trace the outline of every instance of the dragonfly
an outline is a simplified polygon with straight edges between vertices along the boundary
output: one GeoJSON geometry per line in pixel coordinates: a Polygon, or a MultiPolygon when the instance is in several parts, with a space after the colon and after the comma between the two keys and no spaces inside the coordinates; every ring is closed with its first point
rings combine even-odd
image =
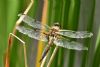
{"type": "Polygon", "coordinates": [[[33,27],[31,28],[23,26],[17,26],[16,29],[20,32],[24,34],[30,36],[28,37],[33,38],[37,40],[43,41],[48,43],[48,44],[45,48],[42,54],[42,56],[40,60],[40,63],[46,55],[50,49],[52,45],[54,45],[65,48],[70,49],[77,50],[81,51],[79,50],[88,50],[88,47],[83,46],[81,43],[74,41],[70,40],[70,38],[77,38],[77,39],[81,38],[81,39],[85,38],[89,38],[93,36],[94,35],[90,32],[86,31],[79,31],[65,30],[60,28],[60,24],[58,23],[54,23],[51,27],[46,24],[42,24],[40,21],[36,21],[36,20],[27,15],[22,14],[22,15],[19,16],[26,16],[23,18],[23,22],[27,24],[27,25],[33,27]],[[42,31],[42,30],[46,30],[47,31],[42,31]]]}

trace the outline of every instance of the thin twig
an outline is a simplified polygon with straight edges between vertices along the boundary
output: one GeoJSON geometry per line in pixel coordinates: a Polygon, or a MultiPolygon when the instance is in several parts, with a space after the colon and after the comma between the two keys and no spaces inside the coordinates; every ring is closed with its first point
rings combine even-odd
{"type": "Polygon", "coordinates": [[[59,47],[57,46],[56,46],[50,59],[47,65],[47,67],[51,67],[50,66],[56,54],[59,47]]]}
{"type": "Polygon", "coordinates": [[[27,57],[26,48],[25,42],[21,39],[12,33],[10,33],[10,36],[12,36],[19,40],[23,45],[24,53],[25,66],[26,67],[28,67],[27,61],[27,57]]]}
{"type": "Polygon", "coordinates": [[[24,49],[24,55],[25,67],[28,67],[27,60],[27,54],[26,49],[26,45],[25,44],[23,45],[24,49]]]}
{"type": "Polygon", "coordinates": [[[25,67],[28,67],[27,63],[27,59],[26,48],[25,42],[20,39],[20,38],[15,35],[14,35],[16,31],[16,27],[21,23],[27,13],[28,13],[32,6],[34,1],[32,0],[31,1],[30,3],[24,12],[23,14],[26,14],[21,16],[20,17],[16,22],[16,24],[13,30],[13,35],[11,32],[10,34],[14,36],[16,38],[23,43],[24,51],[24,57],[25,63],[25,67]]]}
{"type": "Polygon", "coordinates": [[[27,13],[28,13],[32,6],[34,1],[32,0],[31,1],[30,3],[24,12],[23,14],[26,14],[21,16],[20,17],[16,22],[16,24],[13,30],[13,34],[15,34],[16,30],[16,26],[18,26],[22,21],[27,13]]]}
{"type": "Polygon", "coordinates": [[[33,4],[34,1],[32,0],[31,1],[27,8],[24,12],[24,14],[27,14],[31,8],[33,4]]]}
{"type": "MultiPolygon", "coordinates": [[[[13,35],[12,33],[8,34],[13,36],[19,40],[24,44],[24,52],[25,62],[25,66],[27,67],[26,52],[26,50],[25,41],[24,43],[21,39],[14,35],[16,32],[16,28],[22,21],[25,16],[24,15],[20,16],[20,17],[16,22],[16,24],[13,30],[13,35]]],[[[26,14],[28,13],[32,6],[34,1],[32,0],[31,1],[30,3],[24,12],[23,14],[27,15],[26,14]]],[[[8,57],[4,60],[6,60],[5,63],[9,62],[9,57],[8,57]]],[[[12,41],[11,43],[10,41],[10,47],[8,45],[8,48],[10,48],[11,46],[12,41]]],[[[9,52],[7,49],[7,57],[9,53],[9,52]]],[[[5,66],[9,67],[9,64],[5,65],[5,66]]],[[[13,39],[12,38],[12,40],[13,40],[13,39]]],[[[11,49],[9,49],[9,50],[10,50],[11,49]]]]}
{"type": "Polygon", "coordinates": [[[9,34],[14,37],[20,41],[21,43],[25,44],[25,42],[21,39],[12,33],[9,34]]]}

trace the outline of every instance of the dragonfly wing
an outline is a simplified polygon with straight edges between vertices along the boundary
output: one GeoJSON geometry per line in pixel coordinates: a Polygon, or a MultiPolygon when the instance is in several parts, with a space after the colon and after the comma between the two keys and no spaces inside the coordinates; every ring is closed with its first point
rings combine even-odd
{"type": "Polygon", "coordinates": [[[36,31],[32,29],[24,27],[25,26],[17,26],[16,29],[20,32],[26,35],[27,35],[32,38],[43,41],[47,41],[47,39],[45,35],[41,33],[39,32],[41,31],[36,31]]]}
{"type": "Polygon", "coordinates": [[[67,39],[63,38],[64,39],[58,39],[54,40],[54,44],[58,46],[70,49],[77,50],[88,50],[88,48],[84,46],[80,43],[73,41],[71,41],[67,39]]]}
{"type": "Polygon", "coordinates": [[[34,28],[41,29],[45,29],[43,30],[47,29],[51,29],[50,28],[48,25],[44,24],[43,24],[39,21],[37,21],[34,19],[26,15],[25,16],[23,20],[23,22],[34,28]]]}
{"type": "Polygon", "coordinates": [[[56,33],[58,34],[72,38],[87,38],[93,36],[93,34],[89,32],[85,31],[78,31],[66,30],[61,30],[58,32],[56,33]]]}

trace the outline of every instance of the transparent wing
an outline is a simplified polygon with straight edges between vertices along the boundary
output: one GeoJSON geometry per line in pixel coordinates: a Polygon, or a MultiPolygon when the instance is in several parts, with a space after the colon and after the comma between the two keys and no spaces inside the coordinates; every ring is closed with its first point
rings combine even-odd
{"type": "Polygon", "coordinates": [[[24,26],[17,26],[16,29],[20,32],[26,35],[27,35],[32,38],[43,41],[47,41],[47,39],[45,35],[41,33],[39,32],[41,31],[36,31],[29,28],[25,28],[24,26]]]}
{"type": "MultiPolygon", "coordinates": [[[[24,22],[30,26],[34,28],[41,29],[46,29],[46,30],[51,28],[47,25],[45,24],[43,24],[39,21],[37,21],[34,19],[26,15],[25,16],[23,20],[23,22],[24,22]]],[[[20,16],[21,16],[21,15],[20,14],[20,16]]]]}
{"type": "Polygon", "coordinates": [[[54,44],[58,46],[70,49],[77,50],[88,50],[88,48],[84,46],[80,43],[73,41],[71,41],[67,39],[63,38],[64,39],[58,39],[54,40],[54,44]]]}
{"type": "Polygon", "coordinates": [[[85,31],[78,31],[66,30],[60,30],[59,32],[55,32],[58,34],[72,38],[87,38],[93,36],[93,34],[89,32],[85,31]]]}

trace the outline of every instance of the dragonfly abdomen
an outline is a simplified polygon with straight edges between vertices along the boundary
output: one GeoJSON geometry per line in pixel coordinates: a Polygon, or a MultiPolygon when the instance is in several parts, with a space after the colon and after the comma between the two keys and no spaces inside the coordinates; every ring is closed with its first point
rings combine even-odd
{"type": "Polygon", "coordinates": [[[42,57],[39,62],[41,62],[44,58],[50,49],[51,45],[47,45],[42,54],[42,57]]]}

